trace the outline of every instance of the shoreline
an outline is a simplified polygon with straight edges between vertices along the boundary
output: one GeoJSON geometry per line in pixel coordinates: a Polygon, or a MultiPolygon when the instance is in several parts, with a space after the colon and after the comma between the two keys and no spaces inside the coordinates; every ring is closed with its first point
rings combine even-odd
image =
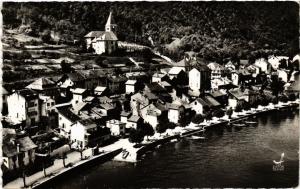
{"type": "MultiPolygon", "coordinates": [[[[284,103],[263,107],[259,107],[255,109],[244,111],[238,113],[234,112],[231,119],[226,119],[227,115],[217,119],[195,125],[190,125],[183,127],[180,131],[175,134],[162,133],[158,139],[152,139],[153,141],[146,143],[140,148],[134,148],[132,143],[122,145],[122,141],[129,139],[121,139],[115,143],[98,149],[106,152],[87,158],[89,159],[82,160],[76,163],[71,167],[61,169],[56,171],[57,172],[50,173],[50,176],[40,178],[32,182],[25,187],[23,187],[23,183],[21,180],[22,186],[21,184],[20,188],[39,188],[55,179],[60,178],[73,171],[82,167],[99,161],[104,160],[104,162],[111,160],[118,161],[122,161],[131,163],[135,163],[141,160],[141,157],[145,155],[149,151],[153,150],[160,145],[174,141],[178,142],[177,141],[183,138],[199,133],[203,132],[207,129],[217,126],[222,126],[242,120],[264,113],[274,111],[281,111],[286,109],[299,108],[300,99],[295,100],[297,101],[284,103]],[[129,152],[128,158],[122,158],[122,152],[124,150],[129,152]],[[105,156],[109,156],[110,157],[106,160],[105,156]]],[[[23,178],[19,178],[7,184],[2,188],[11,188],[10,185],[17,180],[23,178]]]]}
{"type": "MultiPolygon", "coordinates": [[[[210,122],[209,125],[204,125],[200,128],[195,126],[188,131],[178,134],[174,134],[176,135],[166,137],[147,144],[137,151],[137,158],[139,159],[148,151],[150,151],[154,149],[158,146],[172,141],[173,139],[177,139],[177,140],[199,133],[204,132],[207,127],[208,129],[212,127],[219,126],[236,122],[246,119],[250,117],[258,115],[264,113],[275,111],[281,111],[287,109],[295,108],[299,108],[300,103],[300,99],[298,99],[293,102],[289,102],[275,105],[272,107],[267,108],[268,106],[261,108],[263,109],[259,109],[257,108],[253,110],[256,112],[249,113],[250,110],[242,112],[239,112],[239,114],[236,114],[236,117],[233,117],[230,119],[219,121],[219,120],[223,118],[219,118],[217,122],[213,123],[210,122]],[[243,114],[241,116],[241,113],[245,113],[243,114]]],[[[201,125],[201,123],[197,125],[197,126],[201,125]]],[[[223,116],[224,117],[227,115],[223,116]]]]}

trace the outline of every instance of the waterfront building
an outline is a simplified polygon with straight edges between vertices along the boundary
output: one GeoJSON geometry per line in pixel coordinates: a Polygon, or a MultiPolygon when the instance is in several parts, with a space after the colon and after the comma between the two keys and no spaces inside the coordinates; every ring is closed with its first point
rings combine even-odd
{"type": "Polygon", "coordinates": [[[38,93],[30,89],[22,89],[20,90],[14,91],[12,94],[7,97],[8,109],[8,116],[13,120],[22,121],[20,122],[24,121],[26,126],[33,126],[38,123],[39,123],[40,119],[40,101],[38,95],[38,93]]]}
{"type": "Polygon", "coordinates": [[[106,127],[109,128],[112,136],[120,136],[125,134],[126,123],[124,123],[118,120],[114,119],[110,120],[109,119],[106,123],[106,127]]]}
{"type": "Polygon", "coordinates": [[[10,129],[4,128],[2,132],[3,138],[2,148],[3,152],[3,165],[9,170],[15,170],[17,169],[34,163],[35,159],[35,149],[38,147],[34,143],[28,136],[20,138],[16,138],[16,133],[14,129],[10,129]]]}
{"type": "Polygon", "coordinates": [[[143,119],[139,116],[135,115],[132,115],[132,116],[128,118],[126,124],[126,128],[132,128],[136,129],[143,123],[143,119]]]}
{"type": "Polygon", "coordinates": [[[179,104],[171,103],[173,104],[168,104],[168,118],[170,122],[177,124],[179,123],[181,117],[184,116],[184,110],[185,112],[184,106],[183,106],[179,104]]]}
{"type": "Polygon", "coordinates": [[[97,125],[93,119],[85,119],[77,121],[74,125],[72,125],[70,133],[70,139],[72,143],[73,147],[82,148],[100,143],[102,143],[110,138],[110,134],[105,129],[98,126],[97,125]]]}
{"type": "Polygon", "coordinates": [[[76,121],[80,120],[80,117],[72,112],[73,111],[70,111],[68,107],[59,107],[58,109],[57,107],[58,115],[58,122],[59,134],[68,139],[70,139],[70,135],[71,127],[76,121]]]}

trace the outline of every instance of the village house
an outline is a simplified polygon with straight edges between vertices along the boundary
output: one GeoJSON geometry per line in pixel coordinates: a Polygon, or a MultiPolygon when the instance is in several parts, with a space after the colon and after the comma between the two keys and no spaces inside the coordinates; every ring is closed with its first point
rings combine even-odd
{"type": "Polygon", "coordinates": [[[98,97],[105,96],[109,94],[107,87],[103,86],[97,86],[94,90],[94,94],[98,97]]]}
{"type": "Polygon", "coordinates": [[[254,65],[258,67],[259,69],[260,74],[262,72],[263,72],[267,74],[270,74],[271,72],[271,64],[264,58],[258,58],[260,59],[256,59],[254,65]]]}
{"type": "Polygon", "coordinates": [[[142,118],[143,118],[146,123],[148,123],[155,129],[159,122],[159,118],[162,114],[162,111],[153,104],[150,104],[139,111],[142,113],[140,113],[142,118]]]}
{"type": "Polygon", "coordinates": [[[268,61],[271,65],[274,70],[277,70],[278,69],[280,64],[281,64],[281,60],[283,60],[283,59],[287,61],[288,61],[289,57],[285,56],[278,56],[272,55],[268,57],[268,61]]]}
{"type": "Polygon", "coordinates": [[[73,97],[71,101],[73,107],[74,106],[78,103],[83,102],[83,100],[87,95],[87,90],[83,88],[75,88],[73,91],[72,89],[73,97]]]}
{"type": "Polygon", "coordinates": [[[31,139],[27,136],[20,138],[16,138],[16,133],[14,129],[9,129],[5,128],[2,130],[3,140],[2,146],[3,154],[3,165],[9,170],[14,170],[30,164],[33,164],[35,160],[35,150],[37,147],[31,139]]]}
{"type": "Polygon", "coordinates": [[[126,124],[126,128],[132,128],[137,129],[139,125],[140,126],[143,122],[143,120],[140,116],[134,115],[132,115],[132,116],[128,118],[126,124]]]}
{"type": "Polygon", "coordinates": [[[21,89],[23,90],[18,90],[13,92],[12,94],[7,97],[8,109],[8,116],[13,120],[22,121],[20,122],[24,121],[26,126],[33,126],[38,123],[39,123],[40,119],[40,103],[38,95],[36,92],[30,89],[21,89]]]}
{"type": "Polygon", "coordinates": [[[69,107],[57,107],[58,117],[58,126],[60,135],[68,139],[70,139],[70,134],[72,125],[76,123],[76,121],[79,121],[80,119],[80,117],[71,111],[70,111],[69,107]]]}
{"type": "Polygon", "coordinates": [[[235,88],[228,91],[228,105],[233,108],[234,108],[238,105],[236,104],[242,104],[246,102],[251,104],[252,102],[256,101],[258,94],[254,91],[249,90],[251,89],[245,89],[242,91],[243,90],[239,88],[235,88]]]}
{"type": "Polygon", "coordinates": [[[137,93],[131,96],[130,106],[131,106],[132,111],[133,115],[140,115],[140,109],[144,108],[145,107],[150,103],[148,98],[147,98],[140,92],[137,93]]]}
{"type": "Polygon", "coordinates": [[[56,85],[56,83],[49,79],[44,77],[41,77],[33,82],[27,86],[26,87],[26,88],[31,89],[37,92],[38,94],[46,96],[49,96],[54,99],[58,96],[58,89],[56,85]]]}
{"type": "Polygon", "coordinates": [[[60,80],[58,81],[57,85],[61,88],[67,90],[65,89],[72,88],[86,88],[85,79],[85,77],[79,73],[75,72],[73,73],[64,74],[60,80]]]}
{"type": "Polygon", "coordinates": [[[281,78],[283,82],[284,81],[285,83],[288,82],[288,75],[286,71],[282,69],[277,69],[278,78],[281,78]]]}
{"type": "Polygon", "coordinates": [[[193,63],[194,67],[193,69],[189,71],[189,86],[191,90],[196,91],[203,92],[210,89],[211,87],[210,79],[211,75],[210,70],[206,65],[200,62],[194,64],[193,63]]]}
{"type": "Polygon", "coordinates": [[[85,35],[87,49],[91,48],[94,49],[95,53],[98,54],[104,54],[102,53],[110,54],[116,51],[118,47],[118,39],[116,35],[116,32],[117,26],[113,18],[112,13],[111,11],[105,26],[105,31],[92,31],[85,35]]]}
{"type": "Polygon", "coordinates": [[[110,76],[107,78],[108,82],[108,88],[110,93],[113,94],[121,94],[125,93],[125,84],[127,80],[127,78],[122,76],[110,76]]]}
{"type": "Polygon", "coordinates": [[[184,112],[185,110],[183,106],[176,104],[168,104],[168,118],[170,122],[177,124],[179,123],[181,117],[184,116],[184,112]]]}
{"type": "Polygon", "coordinates": [[[133,113],[129,112],[122,111],[120,115],[120,121],[124,123],[127,123],[127,121],[132,114],[133,113]]]}
{"type": "Polygon", "coordinates": [[[154,73],[152,77],[152,82],[155,82],[159,83],[165,81],[169,81],[170,80],[167,74],[163,73],[154,73]]]}
{"type": "Polygon", "coordinates": [[[125,84],[126,86],[126,94],[135,93],[139,90],[138,82],[135,80],[127,80],[125,84]]]}
{"type": "Polygon", "coordinates": [[[118,120],[114,119],[110,120],[109,119],[106,123],[106,127],[109,128],[112,136],[121,136],[125,134],[126,123],[124,123],[118,120]]]}
{"type": "Polygon", "coordinates": [[[171,80],[173,80],[174,76],[176,78],[181,71],[185,72],[185,68],[183,67],[177,67],[175,66],[173,67],[169,70],[168,75],[171,80]]]}
{"type": "Polygon", "coordinates": [[[236,68],[235,64],[231,61],[229,61],[229,62],[225,64],[225,69],[227,69],[231,71],[237,70],[236,69],[236,68]]]}
{"type": "Polygon", "coordinates": [[[191,109],[195,111],[198,114],[204,114],[206,109],[215,110],[221,107],[221,104],[216,100],[212,97],[207,95],[207,96],[200,97],[190,103],[191,109]]]}
{"type": "Polygon", "coordinates": [[[98,126],[97,125],[92,119],[83,119],[85,120],[81,120],[77,121],[73,126],[72,124],[70,135],[70,139],[73,144],[72,145],[77,147],[78,148],[85,148],[89,146],[93,146],[100,143],[100,144],[104,142],[110,138],[110,134],[108,130],[105,129],[98,126]]]}
{"type": "Polygon", "coordinates": [[[50,116],[49,115],[49,113],[55,105],[55,100],[53,99],[49,96],[41,96],[39,97],[41,104],[41,116],[46,117],[50,116]]]}
{"type": "Polygon", "coordinates": [[[227,91],[220,89],[222,90],[213,90],[212,92],[208,93],[215,99],[223,106],[227,105],[228,101],[228,96],[226,92],[227,91]]]}
{"type": "Polygon", "coordinates": [[[221,65],[217,63],[213,62],[211,63],[210,63],[207,65],[208,67],[211,71],[211,79],[221,78],[223,73],[224,73],[225,68],[221,65]]]}

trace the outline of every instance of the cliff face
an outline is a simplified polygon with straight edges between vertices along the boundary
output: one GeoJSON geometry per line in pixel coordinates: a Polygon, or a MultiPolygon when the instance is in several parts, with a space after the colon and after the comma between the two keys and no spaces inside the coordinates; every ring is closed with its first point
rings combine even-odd
{"type": "Polygon", "coordinates": [[[171,43],[173,38],[179,38],[181,43],[171,50],[176,54],[180,54],[182,51],[193,50],[201,53],[205,58],[234,56],[240,54],[246,54],[250,51],[259,49],[266,50],[276,50],[280,53],[293,53],[298,52],[299,37],[299,7],[297,3],[291,2],[138,2],[134,3],[114,2],[91,2],[81,3],[77,2],[65,3],[51,2],[25,3],[4,2],[2,11],[3,15],[4,27],[9,28],[17,28],[26,25],[30,35],[37,36],[54,31],[59,34],[60,38],[67,40],[79,39],[91,30],[104,30],[105,21],[111,9],[118,25],[117,33],[120,40],[132,41],[149,45],[154,45],[148,40],[150,35],[156,47],[171,43]]]}

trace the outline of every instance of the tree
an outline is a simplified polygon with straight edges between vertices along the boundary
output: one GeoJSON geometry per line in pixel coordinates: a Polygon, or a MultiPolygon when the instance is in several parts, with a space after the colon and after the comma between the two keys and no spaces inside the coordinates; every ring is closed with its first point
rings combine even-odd
{"type": "Polygon", "coordinates": [[[296,96],[294,93],[291,93],[288,97],[289,101],[295,101],[297,97],[296,96]]]}
{"type": "Polygon", "coordinates": [[[288,97],[285,95],[283,94],[279,96],[278,99],[279,101],[284,103],[288,102],[288,97]]]}
{"type": "Polygon", "coordinates": [[[191,122],[195,124],[199,124],[204,121],[204,119],[202,115],[201,114],[197,114],[192,118],[191,122]]]}
{"type": "Polygon", "coordinates": [[[156,131],[161,134],[162,133],[164,133],[165,132],[167,128],[166,124],[163,123],[159,123],[156,127],[156,131]]]}
{"type": "Polygon", "coordinates": [[[242,112],[242,110],[243,108],[241,103],[238,103],[236,106],[234,111],[237,112],[242,112]]]}
{"type": "Polygon", "coordinates": [[[231,106],[228,110],[227,108],[226,115],[228,115],[228,117],[230,120],[233,113],[233,110],[231,106]]]}
{"type": "Polygon", "coordinates": [[[153,136],[154,134],[154,130],[152,126],[148,123],[144,123],[139,126],[137,130],[140,131],[143,136],[148,136],[146,137],[150,136],[153,136]]]}
{"type": "Polygon", "coordinates": [[[69,73],[73,70],[72,69],[70,64],[65,62],[65,60],[62,60],[61,63],[61,69],[63,73],[69,73]]]}
{"type": "Polygon", "coordinates": [[[213,110],[212,116],[215,117],[220,118],[224,116],[225,114],[225,113],[222,109],[218,109],[214,111],[213,110]]]}
{"type": "Polygon", "coordinates": [[[143,141],[143,136],[141,131],[137,130],[132,128],[130,131],[129,136],[129,141],[132,143],[139,143],[143,141]]]}

